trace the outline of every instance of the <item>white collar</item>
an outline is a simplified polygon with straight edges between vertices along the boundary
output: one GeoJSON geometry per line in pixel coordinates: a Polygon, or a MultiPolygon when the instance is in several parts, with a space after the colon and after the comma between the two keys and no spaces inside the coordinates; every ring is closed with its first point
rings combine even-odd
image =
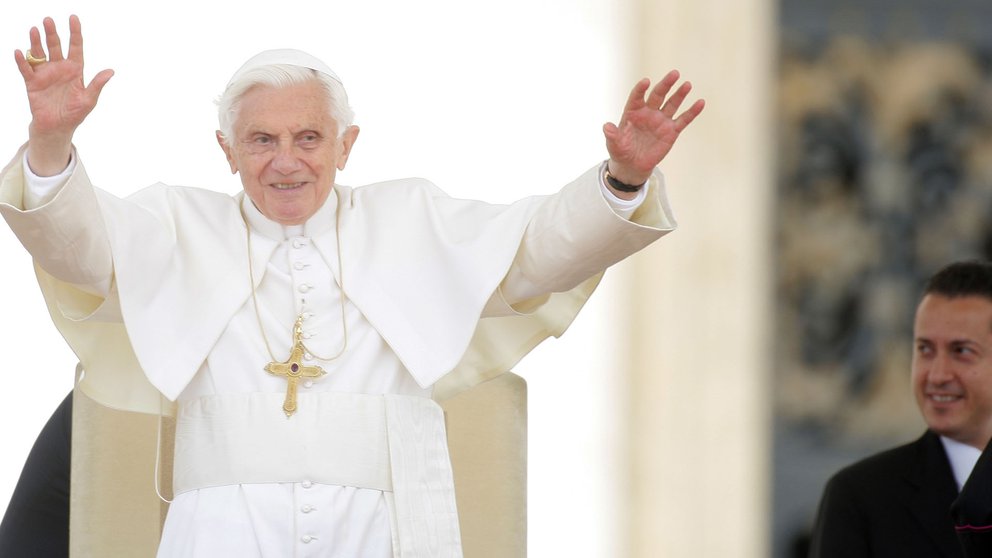
{"type": "Polygon", "coordinates": [[[969,477],[982,451],[970,445],[959,442],[944,436],[940,436],[940,438],[952,469],[959,492],[969,477]]]}
{"type": "Polygon", "coordinates": [[[247,195],[243,193],[242,207],[248,222],[254,231],[273,240],[280,241],[299,236],[311,238],[333,229],[335,225],[337,202],[337,189],[332,186],[332,191],[324,203],[303,225],[284,226],[265,217],[255,206],[247,195]]]}

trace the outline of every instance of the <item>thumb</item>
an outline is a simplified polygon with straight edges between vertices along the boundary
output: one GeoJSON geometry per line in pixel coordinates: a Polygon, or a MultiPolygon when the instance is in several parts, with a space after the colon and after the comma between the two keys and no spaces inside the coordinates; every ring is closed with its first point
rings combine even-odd
{"type": "Polygon", "coordinates": [[[607,139],[611,140],[615,140],[619,133],[619,129],[615,124],[611,122],[606,122],[603,127],[603,132],[607,139]]]}
{"type": "Polygon", "coordinates": [[[90,94],[94,101],[99,97],[104,87],[114,75],[113,69],[105,69],[97,74],[90,82],[86,89],[90,94]]]}

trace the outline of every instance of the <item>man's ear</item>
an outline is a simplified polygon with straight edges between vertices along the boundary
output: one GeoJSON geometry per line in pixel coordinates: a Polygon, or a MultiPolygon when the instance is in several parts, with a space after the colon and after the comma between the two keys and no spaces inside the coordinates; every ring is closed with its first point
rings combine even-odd
{"type": "Polygon", "coordinates": [[[358,126],[352,125],[345,130],[345,132],[340,139],[340,147],[341,151],[337,161],[337,168],[339,171],[344,170],[352,148],[359,134],[360,130],[358,126]]]}
{"type": "Polygon", "coordinates": [[[238,170],[236,162],[233,156],[231,148],[226,139],[219,129],[215,133],[218,144],[224,152],[230,167],[232,174],[236,174],[238,170]]]}

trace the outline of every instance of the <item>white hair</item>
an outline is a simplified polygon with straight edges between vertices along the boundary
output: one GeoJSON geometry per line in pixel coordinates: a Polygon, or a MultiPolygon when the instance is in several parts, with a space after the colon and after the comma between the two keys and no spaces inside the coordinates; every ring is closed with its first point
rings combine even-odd
{"type": "Polygon", "coordinates": [[[267,85],[275,87],[285,87],[315,81],[319,83],[326,92],[329,103],[329,112],[337,126],[339,139],[353,122],[354,114],[348,102],[347,94],[341,82],[329,75],[306,67],[287,64],[273,64],[256,67],[243,73],[230,82],[225,90],[217,100],[219,125],[220,132],[226,142],[233,138],[233,126],[237,119],[241,100],[248,91],[258,85],[267,85]]]}

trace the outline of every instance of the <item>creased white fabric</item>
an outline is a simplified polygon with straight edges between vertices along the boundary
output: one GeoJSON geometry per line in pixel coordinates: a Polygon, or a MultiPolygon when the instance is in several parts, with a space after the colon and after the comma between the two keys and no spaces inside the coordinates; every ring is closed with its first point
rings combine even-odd
{"type": "Polygon", "coordinates": [[[226,556],[240,549],[221,547],[222,543],[191,540],[204,525],[227,531],[232,538],[254,540],[263,556],[277,556],[288,540],[299,542],[309,556],[317,546],[323,554],[364,556],[368,548],[382,548],[391,537],[380,517],[383,503],[391,515],[391,523],[398,532],[394,555],[461,558],[461,547],[452,473],[447,449],[443,411],[431,399],[388,394],[382,396],[326,392],[301,394],[299,411],[288,420],[281,412],[281,394],[256,394],[203,397],[179,406],[176,439],[175,489],[177,496],[167,521],[159,556],[207,556],[189,553],[204,544],[226,556]],[[236,514],[250,517],[252,509],[282,511],[281,516],[295,518],[277,533],[274,526],[259,527],[248,521],[238,526],[201,514],[201,506],[212,507],[218,499],[225,501],[231,485],[241,485],[241,502],[225,504],[242,509],[236,514]],[[361,536],[340,537],[340,530],[362,525],[361,536]],[[175,526],[200,525],[193,533],[175,526]],[[321,505],[314,504],[314,493],[321,493],[321,505]],[[388,496],[375,496],[375,491],[392,493],[388,496]],[[315,513],[324,519],[315,522],[315,513]]]}

